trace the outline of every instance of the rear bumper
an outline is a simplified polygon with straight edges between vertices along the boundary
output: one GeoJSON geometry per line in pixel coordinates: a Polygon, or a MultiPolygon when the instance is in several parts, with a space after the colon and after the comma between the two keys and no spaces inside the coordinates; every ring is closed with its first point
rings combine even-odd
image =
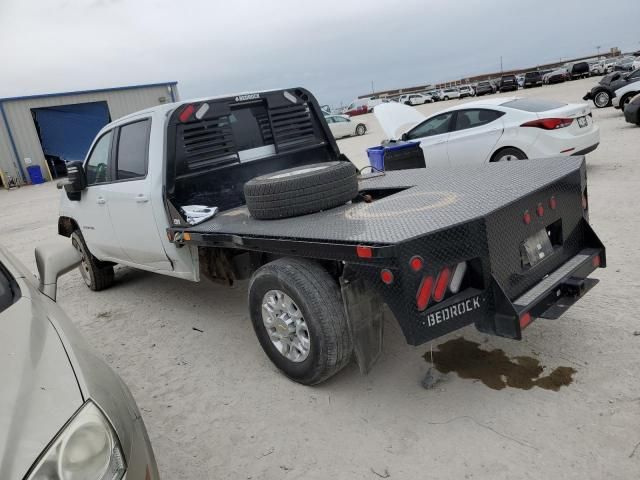
{"type": "MultiPolygon", "coordinates": [[[[557,319],[572,305],[595,285],[599,280],[586,278],[596,269],[604,265],[604,250],[597,248],[586,248],[565,263],[532,288],[516,299],[512,304],[520,320],[527,313],[533,318],[542,318],[557,319]]],[[[527,325],[521,325],[522,329],[527,325]]]]}
{"type": "Polygon", "coordinates": [[[599,147],[599,142],[591,146],[576,152],[571,155],[577,156],[580,155],[585,155],[592,152],[597,149],[598,145],[599,147]]]}

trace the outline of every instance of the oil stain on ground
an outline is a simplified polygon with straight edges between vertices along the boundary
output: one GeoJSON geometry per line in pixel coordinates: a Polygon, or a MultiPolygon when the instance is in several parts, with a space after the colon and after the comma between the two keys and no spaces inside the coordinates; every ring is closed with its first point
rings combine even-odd
{"type": "MultiPolygon", "coordinates": [[[[462,378],[479,380],[492,389],[499,390],[509,387],[527,390],[536,387],[554,391],[571,384],[576,370],[570,367],[557,367],[547,375],[541,376],[545,369],[536,358],[523,356],[508,358],[502,349],[488,350],[480,349],[480,344],[463,338],[458,338],[439,345],[437,350],[433,350],[433,362],[438,371],[445,373],[455,372],[462,378]]],[[[424,357],[427,362],[431,362],[431,353],[427,352],[424,357]]]]}

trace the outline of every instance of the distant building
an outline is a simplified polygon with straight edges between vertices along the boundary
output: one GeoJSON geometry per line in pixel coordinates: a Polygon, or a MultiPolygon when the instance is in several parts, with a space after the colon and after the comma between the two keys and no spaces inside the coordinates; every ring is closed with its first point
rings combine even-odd
{"type": "Polygon", "coordinates": [[[7,188],[9,176],[23,184],[31,183],[31,175],[37,175],[38,166],[44,180],[51,180],[66,173],[65,161],[83,160],[96,134],[104,125],[125,115],[156,105],[178,101],[177,81],[93,90],[58,93],[9,98],[0,98],[0,186],[7,188]]]}

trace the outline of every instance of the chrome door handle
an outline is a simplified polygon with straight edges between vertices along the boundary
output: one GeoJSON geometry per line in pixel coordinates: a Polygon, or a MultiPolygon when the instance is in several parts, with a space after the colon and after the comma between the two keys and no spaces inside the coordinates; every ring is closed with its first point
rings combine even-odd
{"type": "Polygon", "coordinates": [[[138,194],[135,198],[136,202],[139,203],[145,203],[149,201],[149,199],[146,195],[142,194],[138,194]]]}
{"type": "Polygon", "coordinates": [[[104,197],[100,196],[101,197],[97,197],[96,202],[98,204],[106,204],[106,199],[104,197]]]}

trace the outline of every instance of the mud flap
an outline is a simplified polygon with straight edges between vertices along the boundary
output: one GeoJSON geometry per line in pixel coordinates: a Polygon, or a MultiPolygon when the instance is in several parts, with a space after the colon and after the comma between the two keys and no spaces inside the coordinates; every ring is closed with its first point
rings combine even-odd
{"type": "Polygon", "coordinates": [[[351,337],[357,362],[361,373],[367,374],[381,355],[383,338],[384,305],[380,297],[374,289],[367,288],[365,282],[361,279],[346,280],[341,278],[341,290],[351,337]]]}

